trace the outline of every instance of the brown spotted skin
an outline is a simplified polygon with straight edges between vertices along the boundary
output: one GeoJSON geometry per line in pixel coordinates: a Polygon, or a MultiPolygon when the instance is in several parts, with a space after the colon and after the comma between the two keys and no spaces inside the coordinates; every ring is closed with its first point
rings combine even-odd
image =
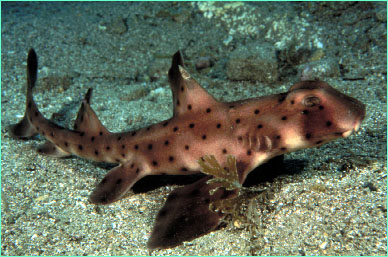
{"type": "MultiPolygon", "coordinates": [[[[87,159],[120,164],[109,172],[90,196],[91,203],[106,204],[119,200],[142,176],[161,174],[190,174],[199,172],[198,159],[205,155],[214,155],[221,165],[225,164],[227,155],[233,155],[237,158],[239,175],[241,184],[251,170],[275,156],[300,149],[318,146],[340,137],[346,137],[358,130],[365,115],[365,106],[355,99],[341,93],[322,81],[304,81],[296,83],[285,93],[228,103],[219,102],[204,90],[186,71],[179,51],[172,57],[172,64],[168,75],[173,94],[174,112],[173,118],[136,131],[121,133],[111,133],[103,126],[90,106],[92,90],[88,90],[79,110],[73,130],[60,127],[44,117],[39,111],[33,99],[32,91],[37,79],[38,60],[35,51],[30,49],[27,61],[27,79],[26,110],[24,118],[17,124],[10,127],[10,134],[16,138],[29,138],[39,133],[48,140],[38,151],[43,154],[58,157],[76,155],[87,159]]],[[[153,248],[164,248],[179,244],[183,240],[189,239],[212,230],[219,219],[208,208],[208,201],[197,201],[208,197],[208,187],[205,179],[175,192],[180,198],[179,204],[166,203],[163,213],[175,213],[167,216],[159,215],[157,219],[151,242],[149,246],[153,248]],[[182,204],[189,206],[194,213],[202,213],[197,219],[209,218],[212,222],[199,226],[197,230],[189,230],[187,224],[181,224],[182,204]],[[172,228],[178,223],[183,228],[178,232],[172,228]],[[206,188],[194,195],[196,187],[206,188]]],[[[189,220],[196,218],[185,216],[189,220]]],[[[186,214],[191,212],[185,209],[186,214]]]]}

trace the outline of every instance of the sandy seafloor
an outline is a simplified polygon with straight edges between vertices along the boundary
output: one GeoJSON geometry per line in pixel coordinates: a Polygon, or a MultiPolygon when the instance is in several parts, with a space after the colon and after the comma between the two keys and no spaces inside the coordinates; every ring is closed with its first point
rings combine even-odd
{"type": "Polygon", "coordinates": [[[386,3],[242,3],[198,3],[90,2],[18,3],[2,2],[1,23],[1,255],[387,255],[387,240],[386,113],[386,3]],[[42,136],[31,140],[13,140],[8,133],[7,126],[18,121],[24,113],[27,51],[33,46],[39,57],[39,81],[34,95],[38,105],[46,117],[54,116],[63,125],[71,126],[83,96],[89,87],[94,88],[92,106],[108,129],[115,132],[137,129],[169,118],[172,114],[172,102],[166,74],[170,65],[170,58],[177,49],[182,49],[190,73],[219,100],[228,101],[283,92],[296,81],[305,64],[314,66],[313,75],[366,104],[367,114],[360,131],[348,138],[335,141],[316,149],[309,149],[286,155],[287,171],[255,184],[253,188],[268,187],[274,194],[260,210],[254,224],[256,235],[244,224],[234,223],[172,249],[149,251],[146,246],[157,213],[172,190],[178,186],[173,183],[127,195],[113,205],[96,207],[88,202],[88,196],[107,171],[108,167],[75,157],[56,159],[38,155],[34,149],[43,142],[42,136]],[[279,67],[276,81],[256,78],[253,65],[249,81],[236,79],[227,72],[239,67],[228,66],[236,49],[250,54],[245,45],[269,45],[279,67]],[[201,57],[210,62],[211,66],[197,72],[195,65],[201,57]],[[305,49],[299,52],[291,49],[305,49]]]}

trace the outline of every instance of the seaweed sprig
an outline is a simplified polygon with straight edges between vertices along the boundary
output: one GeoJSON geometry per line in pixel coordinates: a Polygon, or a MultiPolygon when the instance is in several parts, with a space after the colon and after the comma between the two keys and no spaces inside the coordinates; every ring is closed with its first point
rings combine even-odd
{"type": "Polygon", "coordinates": [[[242,184],[239,182],[239,178],[236,163],[236,159],[234,156],[230,155],[227,156],[226,167],[221,167],[221,166],[213,155],[206,155],[201,158],[198,161],[201,171],[202,172],[208,175],[212,175],[214,178],[207,180],[207,184],[215,183],[219,183],[221,185],[211,190],[210,193],[212,195],[221,187],[227,190],[234,190],[238,189],[238,190],[242,188],[242,184]]]}

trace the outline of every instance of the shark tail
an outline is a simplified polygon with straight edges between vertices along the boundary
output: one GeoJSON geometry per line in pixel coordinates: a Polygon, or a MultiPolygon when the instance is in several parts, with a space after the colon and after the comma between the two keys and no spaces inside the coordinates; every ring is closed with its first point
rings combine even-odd
{"type": "Polygon", "coordinates": [[[28,119],[29,111],[27,111],[33,107],[31,106],[35,104],[32,97],[32,90],[35,85],[37,78],[38,59],[34,49],[31,48],[29,51],[27,61],[27,91],[26,95],[27,97],[25,114],[23,118],[20,122],[9,127],[10,135],[14,138],[29,138],[35,136],[38,132],[31,122],[29,118],[28,119]]]}

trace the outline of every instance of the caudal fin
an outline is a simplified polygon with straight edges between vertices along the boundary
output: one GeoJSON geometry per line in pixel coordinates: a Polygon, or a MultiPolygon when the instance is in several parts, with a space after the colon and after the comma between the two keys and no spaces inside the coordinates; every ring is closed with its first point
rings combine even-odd
{"type": "Polygon", "coordinates": [[[27,116],[28,116],[28,111],[34,103],[32,99],[32,89],[35,85],[37,79],[38,59],[34,49],[31,48],[29,51],[27,61],[27,78],[26,109],[25,114],[23,118],[19,123],[11,125],[9,128],[10,135],[15,138],[29,138],[35,136],[38,132],[31,123],[27,116]]]}

